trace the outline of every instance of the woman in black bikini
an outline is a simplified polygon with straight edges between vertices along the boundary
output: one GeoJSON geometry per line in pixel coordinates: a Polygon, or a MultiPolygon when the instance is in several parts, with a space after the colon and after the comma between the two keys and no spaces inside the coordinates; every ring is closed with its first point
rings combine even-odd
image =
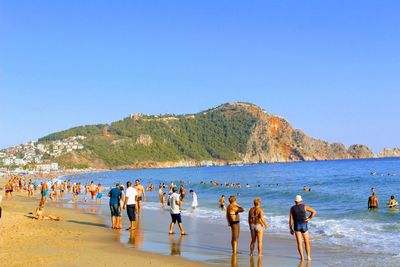
{"type": "Polygon", "coordinates": [[[227,208],[226,215],[228,223],[229,224],[227,225],[231,227],[232,237],[231,241],[232,249],[232,253],[235,254],[237,253],[237,246],[239,237],[240,229],[240,220],[239,213],[244,212],[244,209],[236,203],[236,197],[234,196],[230,196],[229,199],[230,204],[227,208]]]}

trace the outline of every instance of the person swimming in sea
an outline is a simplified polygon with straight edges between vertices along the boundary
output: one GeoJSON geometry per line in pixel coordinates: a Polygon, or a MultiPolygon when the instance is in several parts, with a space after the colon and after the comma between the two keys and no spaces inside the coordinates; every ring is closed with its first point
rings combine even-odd
{"type": "Polygon", "coordinates": [[[371,209],[375,209],[379,207],[378,198],[376,197],[376,193],[374,192],[371,193],[373,194],[369,197],[368,202],[368,208],[371,209]]]}
{"type": "Polygon", "coordinates": [[[304,186],[303,189],[304,192],[308,192],[311,191],[311,188],[307,186],[304,186]]]}
{"type": "Polygon", "coordinates": [[[387,204],[389,208],[396,208],[398,205],[397,199],[396,201],[394,195],[392,195],[388,203],[387,204]]]}

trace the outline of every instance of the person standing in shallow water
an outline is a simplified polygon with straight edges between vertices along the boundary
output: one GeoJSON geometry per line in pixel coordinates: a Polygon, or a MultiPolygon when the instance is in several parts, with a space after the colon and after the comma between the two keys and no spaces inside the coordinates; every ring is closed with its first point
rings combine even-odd
{"type": "Polygon", "coordinates": [[[173,234],[173,228],[176,223],[178,223],[178,226],[181,232],[181,235],[186,235],[186,234],[183,227],[181,216],[181,206],[180,197],[178,193],[177,194],[178,190],[175,186],[172,190],[173,193],[169,196],[170,210],[171,217],[171,221],[169,229],[169,234],[173,234]]]}
{"type": "Polygon", "coordinates": [[[111,214],[112,229],[120,229],[121,224],[119,220],[121,218],[120,215],[120,200],[122,196],[122,193],[119,186],[119,183],[117,183],[115,188],[112,188],[108,194],[110,198],[109,203],[111,214]]]}
{"type": "Polygon", "coordinates": [[[377,199],[375,191],[373,191],[371,196],[369,197],[368,202],[368,208],[370,209],[374,209],[379,207],[378,199],[377,199]]]}
{"type": "Polygon", "coordinates": [[[137,193],[136,189],[132,187],[132,184],[129,180],[127,183],[127,187],[125,195],[124,203],[123,207],[127,210],[127,214],[130,222],[130,227],[126,230],[135,230],[136,214],[136,209],[137,193]]]}
{"type": "Polygon", "coordinates": [[[236,197],[234,196],[230,196],[229,199],[230,204],[227,209],[226,212],[226,216],[229,228],[230,226],[231,228],[232,237],[231,239],[232,253],[235,254],[237,253],[237,249],[240,230],[240,220],[239,213],[244,212],[244,209],[236,203],[236,197]]]}
{"type": "Polygon", "coordinates": [[[147,200],[146,199],[145,189],[142,184],[141,186],[140,180],[137,179],[135,182],[135,186],[134,187],[136,190],[138,194],[137,198],[136,207],[137,211],[137,215],[140,216],[141,214],[141,210],[142,202],[147,200]]]}
{"type": "Polygon", "coordinates": [[[219,206],[221,210],[226,210],[225,203],[226,205],[225,197],[226,196],[222,195],[219,200],[218,203],[219,201],[219,206]]]}
{"type": "Polygon", "coordinates": [[[196,208],[198,205],[198,201],[197,194],[192,190],[188,191],[192,194],[192,209],[196,209],[196,208]]]}
{"type": "Polygon", "coordinates": [[[258,244],[258,256],[262,256],[262,250],[263,232],[263,228],[268,228],[268,224],[264,217],[264,213],[261,207],[260,206],[261,202],[261,198],[258,198],[254,199],[254,207],[249,210],[248,217],[248,221],[251,234],[250,255],[251,256],[253,256],[256,240],[258,244]]]}
{"type": "Polygon", "coordinates": [[[302,204],[302,198],[299,194],[295,198],[295,205],[291,207],[290,211],[289,220],[289,226],[291,235],[295,234],[296,238],[298,251],[300,256],[300,260],[304,260],[303,247],[303,240],[304,242],[308,260],[311,261],[311,251],[308,232],[308,222],[316,215],[316,211],[310,207],[306,205],[302,204]],[[311,212],[310,216],[307,217],[307,212],[311,212]]]}

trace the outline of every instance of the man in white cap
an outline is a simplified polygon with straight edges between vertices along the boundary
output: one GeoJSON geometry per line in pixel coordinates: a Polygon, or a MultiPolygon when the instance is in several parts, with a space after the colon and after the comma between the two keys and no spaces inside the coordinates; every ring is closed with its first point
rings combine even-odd
{"type": "Polygon", "coordinates": [[[303,247],[302,243],[304,242],[307,255],[307,258],[310,262],[311,258],[311,251],[308,232],[308,222],[316,215],[316,211],[310,207],[306,205],[302,204],[302,198],[299,194],[295,198],[295,205],[291,207],[290,211],[289,222],[290,234],[295,234],[297,242],[297,246],[300,257],[300,260],[304,260],[303,247]],[[311,213],[307,218],[307,211],[311,213]]]}

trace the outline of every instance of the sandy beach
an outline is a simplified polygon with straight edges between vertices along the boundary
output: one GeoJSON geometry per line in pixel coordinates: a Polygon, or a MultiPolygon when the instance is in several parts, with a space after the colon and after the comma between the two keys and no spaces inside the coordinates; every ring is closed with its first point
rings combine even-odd
{"type": "Polygon", "coordinates": [[[29,213],[34,212],[39,201],[35,199],[28,199],[25,192],[14,194],[13,200],[3,200],[2,204],[3,210],[3,222],[0,228],[0,261],[2,266],[82,266],[92,264],[100,266],[207,266],[200,263],[189,261],[179,257],[171,257],[149,253],[127,247],[116,241],[116,233],[105,225],[101,217],[71,209],[46,207],[45,212],[62,217],[63,221],[36,221],[29,213]]]}

